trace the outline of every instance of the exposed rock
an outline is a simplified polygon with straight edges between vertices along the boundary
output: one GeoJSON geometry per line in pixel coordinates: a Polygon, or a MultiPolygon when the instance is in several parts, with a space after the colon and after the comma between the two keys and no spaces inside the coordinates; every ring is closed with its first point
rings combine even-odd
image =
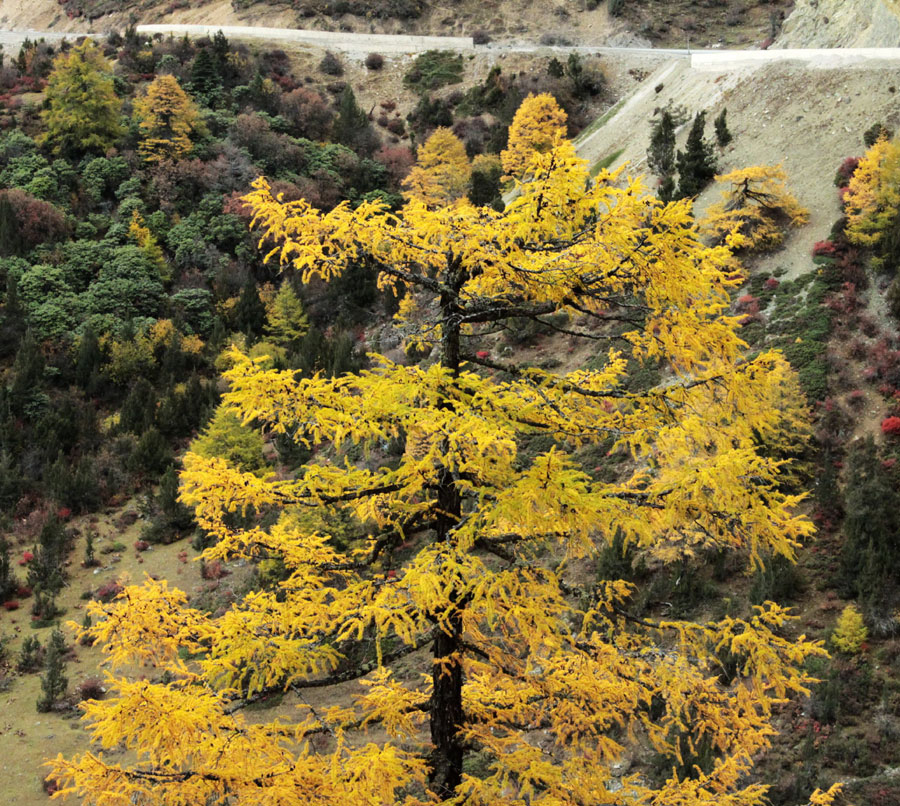
{"type": "Polygon", "coordinates": [[[795,8],[784,24],[780,35],[772,47],[776,48],[891,47],[900,47],[900,4],[895,0],[798,0],[795,8]]]}

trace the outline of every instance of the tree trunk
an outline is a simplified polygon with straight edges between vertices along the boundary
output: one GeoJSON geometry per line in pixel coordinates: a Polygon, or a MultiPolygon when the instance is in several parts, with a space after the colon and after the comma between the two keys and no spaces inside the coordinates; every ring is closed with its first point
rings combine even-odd
{"type": "MultiPolygon", "coordinates": [[[[429,783],[433,791],[443,800],[453,797],[461,781],[464,749],[458,733],[463,723],[462,690],[463,678],[459,652],[462,635],[461,601],[450,590],[445,612],[432,614],[439,623],[440,630],[433,644],[433,691],[431,703],[430,725],[433,748],[430,759],[429,783]]],[[[437,495],[438,511],[436,529],[436,543],[447,544],[453,541],[452,530],[459,521],[462,508],[461,497],[453,475],[446,467],[440,473],[437,495]]],[[[445,292],[441,298],[442,322],[442,364],[458,376],[460,357],[460,329],[456,296],[445,292]]],[[[438,406],[447,407],[453,405],[450,401],[442,401],[438,406]]],[[[457,277],[452,283],[455,289],[459,287],[457,277]]]]}

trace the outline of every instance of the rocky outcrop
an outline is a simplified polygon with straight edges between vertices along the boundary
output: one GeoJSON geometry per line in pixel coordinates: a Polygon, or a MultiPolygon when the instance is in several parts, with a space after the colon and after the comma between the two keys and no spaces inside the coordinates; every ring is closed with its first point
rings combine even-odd
{"type": "Polygon", "coordinates": [[[787,19],[773,48],[900,47],[900,2],[896,0],[797,0],[794,10],[787,19]]]}

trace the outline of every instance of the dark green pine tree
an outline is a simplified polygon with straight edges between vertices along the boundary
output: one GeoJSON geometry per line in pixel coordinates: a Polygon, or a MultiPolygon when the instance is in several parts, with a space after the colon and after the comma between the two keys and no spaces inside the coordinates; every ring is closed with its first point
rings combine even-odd
{"type": "Polygon", "coordinates": [[[83,331],[77,350],[74,370],[76,383],[89,394],[95,394],[99,388],[99,370],[102,363],[102,354],[97,335],[88,324],[83,331]]]}
{"type": "Polygon", "coordinates": [[[875,442],[870,438],[852,449],[848,458],[848,474],[844,497],[845,513],[843,528],[845,539],[842,549],[841,574],[847,593],[857,596],[865,612],[870,616],[880,618],[893,611],[898,603],[898,580],[900,576],[900,493],[890,471],[883,465],[875,442]]]}
{"type": "Polygon", "coordinates": [[[714,119],[714,125],[717,143],[720,147],[724,147],[732,141],[732,135],[727,125],[727,109],[723,108],[720,114],[714,119]]]}
{"type": "Polygon", "coordinates": [[[195,58],[192,65],[190,84],[192,93],[208,105],[212,105],[221,89],[222,83],[221,75],[216,64],[216,59],[210,48],[205,47],[200,49],[195,58]]]}
{"type": "Polygon", "coordinates": [[[10,555],[10,548],[8,542],[0,535],[0,602],[4,601],[12,597],[15,593],[18,587],[18,582],[16,578],[11,564],[10,555]]]}
{"type": "Polygon", "coordinates": [[[160,478],[159,489],[156,502],[162,516],[167,526],[176,532],[183,532],[192,528],[194,524],[193,513],[178,498],[179,487],[178,482],[178,476],[174,466],[170,466],[160,478]]]}
{"type": "Polygon", "coordinates": [[[676,162],[679,174],[678,198],[695,197],[712,180],[716,172],[716,161],[713,151],[713,145],[704,139],[705,119],[705,112],[699,112],[695,117],[688,136],[685,151],[677,153],[676,162]]]}
{"type": "Polygon", "coordinates": [[[9,403],[11,410],[17,413],[21,413],[28,402],[32,400],[41,390],[44,372],[45,362],[39,346],[31,331],[27,330],[22,340],[16,355],[13,367],[13,378],[9,394],[9,403]]]}
{"type": "Polygon", "coordinates": [[[257,285],[253,278],[249,276],[243,288],[235,310],[237,328],[246,335],[249,342],[255,341],[262,333],[266,322],[266,309],[260,298],[257,285]]]}
{"type": "Polygon", "coordinates": [[[42,695],[36,704],[37,712],[49,712],[55,704],[65,696],[68,688],[68,680],[65,674],[66,661],[65,657],[67,650],[62,632],[57,628],[51,633],[46,652],[45,672],[41,679],[42,695]]]}
{"type": "Polygon", "coordinates": [[[653,126],[651,134],[650,145],[647,153],[648,165],[655,174],[662,177],[670,176],[675,171],[675,121],[670,111],[666,108],[653,126]]]}
{"type": "Polygon", "coordinates": [[[40,533],[38,543],[33,552],[34,556],[28,566],[27,585],[36,591],[41,591],[47,594],[57,594],[61,589],[65,579],[64,562],[68,547],[68,536],[62,524],[57,517],[51,516],[44,525],[40,533]]]}
{"type": "Polygon", "coordinates": [[[7,195],[0,193],[0,256],[5,257],[18,254],[23,250],[23,241],[21,235],[21,230],[15,210],[7,195]]]}
{"type": "Polygon", "coordinates": [[[378,146],[379,139],[372,126],[365,111],[359,106],[352,89],[348,83],[341,94],[338,104],[338,113],[333,125],[332,135],[335,141],[348,147],[359,154],[365,156],[370,156],[378,146]]]}

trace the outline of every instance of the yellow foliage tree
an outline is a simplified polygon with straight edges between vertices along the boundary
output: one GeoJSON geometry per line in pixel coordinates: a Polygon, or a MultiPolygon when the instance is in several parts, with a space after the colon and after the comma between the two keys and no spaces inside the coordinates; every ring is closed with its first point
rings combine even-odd
{"type": "Polygon", "coordinates": [[[529,94],[519,107],[513,119],[509,131],[508,147],[501,152],[501,160],[506,179],[513,178],[521,179],[529,166],[534,153],[545,153],[565,139],[567,115],[550,93],[537,94],[529,94]]]}
{"type": "Polygon", "coordinates": [[[754,166],[715,177],[716,181],[726,186],[722,193],[721,201],[711,207],[700,228],[717,243],[729,243],[733,248],[749,252],[756,252],[774,249],[782,245],[787,228],[803,226],[808,220],[808,212],[786,188],[786,174],[780,166],[754,166]]]}
{"type": "Polygon", "coordinates": [[[301,301],[289,282],[283,282],[278,291],[267,305],[267,319],[266,330],[279,345],[296,345],[309,329],[309,323],[301,301]]]}
{"type": "Polygon", "coordinates": [[[849,654],[855,654],[859,652],[868,635],[867,629],[864,624],[862,615],[854,605],[847,605],[839,616],[835,631],[832,636],[832,642],[839,651],[849,654]]]}
{"type": "Polygon", "coordinates": [[[888,268],[896,268],[900,259],[900,141],[880,138],[866,153],[860,161],[850,180],[844,199],[845,210],[847,217],[846,234],[852,243],[874,248],[878,253],[875,261],[888,268]]]}
{"type": "Polygon", "coordinates": [[[50,145],[55,153],[76,154],[88,151],[103,151],[114,143],[124,132],[120,119],[121,100],[115,95],[111,66],[92,40],[88,39],[67,53],[60,53],[54,61],[52,70],[48,78],[45,107],[41,113],[46,129],[40,140],[50,145]]]}
{"type": "Polygon", "coordinates": [[[465,196],[471,175],[471,165],[462,142],[448,128],[439,127],[428,139],[419,151],[416,164],[404,180],[404,195],[408,200],[415,199],[429,206],[445,206],[465,196]]]}
{"type": "Polygon", "coordinates": [[[156,162],[166,159],[181,159],[189,155],[193,148],[192,138],[205,130],[197,108],[173,75],[160,75],[148,86],[146,94],[135,102],[134,111],[142,136],[139,146],[139,152],[149,162],[156,162]]]}
{"type": "Polygon", "coordinates": [[[764,801],[766,786],[746,780],[754,757],[769,744],[771,707],[809,684],[803,661],[825,650],[802,636],[784,635],[791,616],[771,601],[743,619],[728,617],[703,623],[635,617],[629,605],[636,586],[614,578],[585,585],[584,565],[618,537],[662,561],[683,560],[710,546],[789,555],[812,528],[779,485],[783,464],[756,447],[781,422],[776,408],[792,370],[775,351],[745,359],[729,307],[728,251],[701,244],[686,201],[662,206],[636,181],[620,181],[604,171],[595,184],[568,142],[532,160],[518,195],[502,212],[461,203],[435,210],[413,201],[398,216],[380,202],[338,206],[324,215],[304,201],[280,203],[262,179],[248,198],[265,241],[307,281],[332,279],[363,258],[377,269],[381,288],[406,291],[405,326],[435,346],[433,362],[410,367],[373,355],[371,369],[335,378],[269,370],[234,350],[223,407],[246,423],[322,451],[295,474],[260,476],[214,456],[186,454],[181,494],[215,542],[206,558],[278,561],[283,572],[218,616],[188,607],[184,594],[154,580],[129,588],[107,609],[92,603],[93,635],[119,674],[109,676],[110,697],[83,706],[101,748],[126,747],[134,754],[128,764],[93,751],[52,764],[65,793],[77,793],[88,804],[276,804],[536,806],[619,804],[756,806],[764,801]],[[559,373],[493,359],[489,332],[512,318],[545,321],[572,337],[610,343],[594,368],[559,373]],[[633,742],[666,754],[679,769],[656,787],[637,774],[618,782],[614,766],[633,742]],[[571,454],[579,446],[600,446],[634,457],[613,483],[585,472],[571,454]],[[652,388],[628,387],[628,357],[667,362],[671,375],[652,388]],[[245,706],[278,691],[295,709],[272,721],[244,715],[245,706]],[[343,683],[343,697],[318,705],[306,692],[343,683]],[[158,671],[135,682],[121,673],[136,663],[154,664],[158,671]],[[733,679],[722,682],[722,653],[738,659],[733,679]],[[552,445],[534,455],[521,449],[532,436],[552,445]],[[692,754],[702,744],[714,757],[700,768],[692,754]],[[622,337],[606,331],[610,320],[627,326],[622,337]]]}

